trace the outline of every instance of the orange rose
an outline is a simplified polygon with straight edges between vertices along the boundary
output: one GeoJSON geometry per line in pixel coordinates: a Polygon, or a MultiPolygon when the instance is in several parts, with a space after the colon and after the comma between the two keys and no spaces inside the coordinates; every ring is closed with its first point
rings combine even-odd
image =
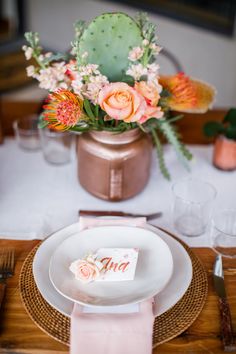
{"type": "Polygon", "coordinates": [[[159,106],[154,107],[149,105],[148,105],[144,115],[143,116],[140,120],[139,123],[145,123],[148,119],[152,118],[156,118],[157,119],[162,118],[164,114],[162,110],[161,112],[161,107],[159,106]]]}
{"type": "Polygon", "coordinates": [[[118,120],[122,120],[128,123],[140,121],[144,114],[146,110],[147,106],[146,102],[143,96],[134,89],[125,83],[118,82],[116,83],[111,83],[107,85],[100,91],[98,99],[99,104],[104,111],[112,118],[118,120]]]}
{"type": "Polygon", "coordinates": [[[135,82],[135,86],[134,87],[145,99],[149,106],[157,106],[160,97],[157,86],[153,83],[148,83],[145,81],[141,81],[139,82],[135,82]]]}

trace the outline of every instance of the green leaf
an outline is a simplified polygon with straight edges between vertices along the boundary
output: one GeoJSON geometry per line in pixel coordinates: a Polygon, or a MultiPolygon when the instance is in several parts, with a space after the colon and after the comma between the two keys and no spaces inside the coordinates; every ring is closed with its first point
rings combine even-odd
{"type": "Polygon", "coordinates": [[[170,90],[169,92],[167,89],[163,89],[160,94],[161,98],[167,98],[171,96],[170,90]]]}
{"type": "Polygon", "coordinates": [[[85,110],[89,118],[93,120],[95,119],[95,117],[92,110],[90,103],[88,99],[84,99],[83,104],[85,110]]]}
{"type": "Polygon", "coordinates": [[[171,123],[172,123],[179,120],[183,118],[185,116],[182,114],[175,116],[168,119],[168,122],[171,123]]]}
{"type": "Polygon", "coordinates": [[[137,122],[138,127],[145,133],[147,133],[147,132],[143,126],[142,124],[138,123],[137,122]]]}
{"type": "Polygon", "coordinates": [[[44,120],[40,120],[38,123],[38,128],[42,129],[46,127],[49,123],[49,122],[44,120]]]}
{"type": "Polygon", "coordinates": [[[232,126],[236,127],[236,108],[231,108],[227,113],[225,117],[224,118],[223,122],[226,123],[226,122],[231,124],[232,126]]]}
{"type": "Polygon", "coordinates": [[[212,137],[216,136],[224,131],[224,127],[223,127],[222,123],[214,121],[210,121],[205,124],[203,128],[204,134],[208,137],[212,137]]]}
{"type": "Polygon", "coordinates": [[[58,53],[54,54],[53,53],[50,57],[46,58],[45,57],[43,61],[45,65],[47,65],[53,61],[66,60],[64,61],[68,60],[69,56],[68,54],[58,53]]]}
{"type": "Polygon", "coordinates": [[[99,106],[98,103],[95,107],[94,112],[96,117],[98,118],[99,116],[99,106]]]}
{"type": "Polygon", "coordinates": [[[177,133],[175,128],[167,121],[162,119],[163,120],[158,120],[158,127],[159,129],[163,134],[166,138],[169,143],[173,146],[176,152],[177,156],[187,170],[191,170],[186,160],[188,160],[188,161],[192,159],[192,155],[188,149],[186,147],[179,139],[178,133],[177,133]]]}
{"type": "Polygon", "coordinates": [[[225,136],[229,139],[236,140],[236,126],[229,126],[225,128],[225,136]]]}
{"type": "Polygon", "coordinates": [[[128,75],[125,75],[123,76],[121,81],[127,83],[128,85],[133,87],[135,82],[134,78],[133,77],[128,75]]]}
{"type": "Polygon", "coordinates": [[[170,175],[167,168],[165,164],[164,157],[163,148],[156,131],[154,128],[151,128],[151,131],[154,143],[155,144],[158,158],[160,170],[163,175],[166,179],[170,180],[170,175]]]}

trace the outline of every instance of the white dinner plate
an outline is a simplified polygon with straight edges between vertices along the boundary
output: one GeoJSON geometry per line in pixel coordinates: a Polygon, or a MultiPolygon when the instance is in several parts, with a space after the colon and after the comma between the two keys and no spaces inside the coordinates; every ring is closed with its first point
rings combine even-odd
{"type": "Polygon", "coordinates": [[[49,271],[49,276],[54,286],[59,293],[72,301],[88,306],[115,306],[126,305],[136,303],[152,297],[164,289],[171,277],[173,269],[173,261],[171,252],[168,246],[161,238],[151,231],[143,228],[128,226],[101,226],[88,229],[80,232],[70,237],[61,243],[54,252],[50,262],[49,271]],[[99,248],[134,248],[139,250],[136,270],[134,279],[129,281],[97,281],[85,284],[77,280],[69,269],[71,263],[76,260],[83,258],[86,254],[96,253],[99,248]]]}
{"type": "MultiPolygon", "coordinates": [[[[57,310],[69,318],[73,308],[73,302],[65,298],[56,291],[51,282],[49,276],[49,263],[53,253],[60,243],[69,237],[79,232],[79,223],[75,223],[54,233],[41,244],[36,253],[33,263],[33,273],[36,284],[41,294],[48,303],[57,310]]],[[[161,315],[172,307],[182,298],[189,286],[192,278],[192,265],[190,257],[182,245],[172,237],[160,230],[148,224],[147,224],[146,228],[158,234],[168,245],[171,251],[173,259],[173,274],[168,284],[155,298],[155,316],[161,315]]]]}

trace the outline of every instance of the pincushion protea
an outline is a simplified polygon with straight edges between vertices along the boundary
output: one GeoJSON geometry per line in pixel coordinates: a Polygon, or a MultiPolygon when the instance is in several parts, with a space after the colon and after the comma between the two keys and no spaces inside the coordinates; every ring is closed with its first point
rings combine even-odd
{"type": "Polygon", "coordinates": [[[193,79],[187,76],[183,73],[178,73],[177,75],[171,76],[164,76],[160,77],[159,83],[163,86],[162,87],[168,91],[169,95],[166,99],[168,107],[172,110],[181,112],[196,113],[205,113],[212,105],[214,100],[215,94],[215,89],[208,84],[198,80],[193,79]]]}
{"type": "Polygon", "coordinates": [[[67,130],[76,125],[80,120],[86,120],[86,117],[83,111],[83,100],[79,96],[74,94],[71,91],[60,89],[48,95],[47,103],[42,107],[44,108],[43,119],[48,122],[47,128],[63,131],[67,130]]]}

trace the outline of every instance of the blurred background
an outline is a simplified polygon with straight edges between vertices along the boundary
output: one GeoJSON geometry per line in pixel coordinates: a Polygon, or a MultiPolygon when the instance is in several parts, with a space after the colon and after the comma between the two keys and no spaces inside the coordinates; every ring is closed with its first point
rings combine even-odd
{"type": "MultiPolygon", "coordinates": [[[[164,48],[163,54],[158,57],[162,75],[176,72],[180,68],[189,75],[208,82],[215,86],[218,92],[215,108],[225,108],[234,106],[236,101],[236,69],[235,0],[172,0],[168,1],[160,0],[124,0],[120,1],[76,0],[0,0],[0,79],[1,107],[1,116],[5,116],[7,110],[9,117],[15,113],[10,111],[12,102],[18,102],[18,106],[24,111],[24,106],[19,106],[21,102],[29,101],[34,103],[30,110],[35,111],[35,102],[41,102],[47,93],[37,87],[39,86],[26,77],[25,68],[28,64],[25,60],[21,48],[24,43],[24,32],[29,30],[39,32],[42,45],[48,50],[57,51],[68,51],[73,37],[73,23],[78,19],[89,21],[104,12],[124,11],[133,16],[137,11],[143,10],[147,12],[150,18],[157,26],[157,33],[160,45],[164,48]]],[[[9,128],[6,123],[5,130],[9,128]]]]}

